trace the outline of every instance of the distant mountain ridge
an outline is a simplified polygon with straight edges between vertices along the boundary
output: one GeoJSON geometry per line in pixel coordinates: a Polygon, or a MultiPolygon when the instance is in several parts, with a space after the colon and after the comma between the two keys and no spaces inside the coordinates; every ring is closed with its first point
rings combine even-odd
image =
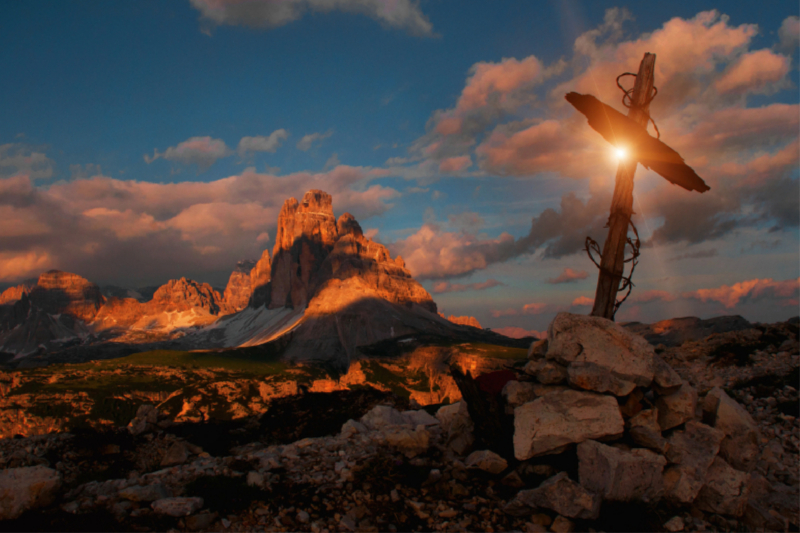
{"type": "Polygon", "coordinates": [[[278,341],[290,360],[326,360],[346,369],[360,347],[418,333],[454,339],[481,336],[500,343],[511,340],[485,330],[471,317],[452,317],[453,322],[440,316],[431,295],[412,277],[401,257],[392,258],[386,247],[367,238],[355,218],[347,212],[336,218],[332,208],[332,197],[323,191],[309,190],[299,202],[293,198],[286,200],[280,213],[272,255],[265,249],[259,261],[239,261],[222,294],[208,284],[187,279],[171,280],[149,294],[151,287],[132,290],[115,287],[101,288],[76,274],[57,271],[44,272],[36,282],[9,288],[0,295],[0,350],[18,358],[34,354],[69,353],[73,359],[114,356],[157,347],[181,349],[207,349],[249,346],[278,341]]]}

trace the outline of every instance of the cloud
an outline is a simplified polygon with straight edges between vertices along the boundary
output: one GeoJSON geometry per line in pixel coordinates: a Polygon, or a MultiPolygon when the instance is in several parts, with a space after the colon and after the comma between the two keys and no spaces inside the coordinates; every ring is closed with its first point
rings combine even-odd
{"type": "Polygon", "coordinates": [[[53,177],[53,161],[47,157],[44,153],[38,152],[24,144],[18,143],[9,143],[0,145],[0,178],[10,177],[16,175],[25,175],[34,180],[47,179],[53,177]]]}
{"type": "Polygon", "coordinates": [[[710,248],[712,249],[700,250],[693,252],[688,252],[674,257],[669,260],[669,262],[676,262],[681,260],[690,259],[698,259],[714,257],[718,256],[718,252],[716,248],[710,248]]]}
{"type": "Polygon", "coordinates": [[[594,298],[590,298],[585,296],[580,296],[582,297],[575,298],[572,303],[571,306],[592,306],[594,303],[594,298]]]}
{"type": "Polygon", "coordinates": [[[27,277],[33,274],[38,274],[49,269],[53,264],[52,259],[46,252],[33,250],[22,253],[17,253],[0,251],[0,281],[7,282],[17,281],[27,277]]]}
{"type": "Polygon", "coordinates": [[[433,288],[433,292],[437,294],[452,292],[477,291],[484,290],[498,286],[504,285],[504,284],[494,279],[490,279],[484,282],[465,284],[451,283],[447,281],[442,281],[434,283],[433,288]]]}
{"type": "Polygon", "coordinates": [[[544,303],[532,303],[523,305],[523,307],[519,309],[515,308],[511,308],[500,310],[491,310],[490,313],[492,317],[497,318],[508,316],[527,315],[536,315],[541,314],[550,310],[551,306],[544,303]]]}
{"type": "Polygon", "coordinates": [[[735,307],[741,302],[746,302],[764,299],[791,299],[796,298],[800,287],[800,278],[781,281],[775,281],[770,278],[765,279],[754,279],[736,283],[731,286],[723,285],[719,287],[710,289],[702,289],[683,293],[682,297],[696,299],[703,302],[714,301],[721,303],[725,308],[730,309],[735,307]]]}
{"type": "Polygon", "coordinates": [[[588,273],[582,270],[576,271],[570,268],[565,268],[559,276],[555,278],[548,279],[548,283],[552,284],[556,284],[569,283],[588,278],[588,273]]]}
{"type": "Polygon", "coordinates": [[[793,54],[797,52],[798,46],[800,46],[800,17],[793,15],[784,19],[778,32],[779,40],[778,49],[788,54],[793,54]]]}
{"type": "Polygon", "coordinates": [[[497,328],[493,328],[492,331],[508,337],[520,339],[526,337],[534,337],[538,339],[546,338],[547,334],[545,330],[545,332],[534,330],[528,330],[520,327],[512,326],[497,328]]]}
{"type": "Polygon", "coordinates": [[[338,11],[365,15],[388,27],[405,31],[412,35],[425,36],[432,36],[432,25],[428,19],[420,10],[417,3],[407,0],[266,0],[190,0],[192,6],[200,12],[202,20],[213,25],[232,25],[271,29],[285,25],[303,17],[306,12],[323,13],[338,11]]]}
{"type": "Polygon", "coordinates": [[[176,146],[167,148],[164,152],[160,152],[156,149],[153,156],[144,156],[145,161],[149,164],[158,159],[163,159],[188,165],[193,164],[197,166],[199,171],[202,172],[206,170],[215,163],[218,159],[230,156],[233,153],[221,139],[213,139],[207,135],[203,137],[193,137],[180,143],[176,146]]]}
{"type": "Polygon", "coordinates": [[[310,134],[304,135],[296,145],[296,149],[303,151],[307,151],[311,148],[314,143],[325,139],[331,136],[334,132],[330,131],[324,133],[320,133],[318,132],[310,134]]]}
{"type": "Polygon", "coordinates": [[[308,189],[322,189],[332,194],[336,214],[348,211],[361,218],[381,214],[391,207],[391,200],[399,196],[398,191],[377,184],[365,186],[372,170],[364,168],[340,166],[323,173],[300,172],[284,176],[261,174],[248,170],[239,175],[209,182],[156,183],[118,180],[103,176],[57,182],[46,188],[38,187],[26,175],[0,179],[0,245],[6,279],[39,275],[42,265],[77,273],[97,282],[135,283],[160,283],[172,278],[185,276],[223,284],[237,260],[258,257],[276,228],[277,218],[284,200],[290,197],[300,198],[308,189]]]}
{"type": "Polygon", "coordinates": [[[85,165],[76,164],[72,164],[69,166],[71,178],[74,179],[84,179],[93,176],[102,175],[102,168],[98,165],[89,163],[85,165]]]}
{"type": "Polygon", "coordinates": [[[634,290],[630,298],[631,302],[648,303],[658,301],[669,302],[674,301],[677,297],[672,294],[662,290],[654,290],[638,291],[634,290]]]}
{"type": "Polygon", "coordinates": [[[453,173],[459,173],[466,169],[472,165],[471,157],[469,155],[463,156],[448,158],[440,162],[439,167],[439,172],[444,174],[453,173]]]}
{"type": "Polygon", "coordinates": [[[715,88],[720,93],[734,93],[741,94],[749,92],[769,94],[779,89],[779,82],[783,81],[789,70],[790,62],[788,57],[774,53],[765,49],[745,54],[734,64],[729,67],[723,77],[716,81],[715,88]]]}
{"type": "Polygon", "coordinates": [[[289,133],[284,129],[279,129],[274,131],[268,136],[242,137],[238,145],[237,151],[242,158],[249,152],[264,152],[273,153],[279,148],[283,141],[289,137],[289,133]]]}
{"type": "Polygon", "coordinates": [[[387,245],[392,252],[403,256],[410,271],[417,279],[437,279],[465,275],[534,251],[544,245],[544,257],[557,259],[583,250],[586,236],[591,235],[601,243],[606,233],[605,224],[610,194],[604,193],[592,197],[585,202],[577,198],[573,192],[562,196],[560,212],[550,207],[533,219],[528,235],[516,239],[506,232],[495,238],[477,235],[466,228],[459,232],[444,231],[436,222],[427,222],[418,230],[406,238],[387,245]]]}

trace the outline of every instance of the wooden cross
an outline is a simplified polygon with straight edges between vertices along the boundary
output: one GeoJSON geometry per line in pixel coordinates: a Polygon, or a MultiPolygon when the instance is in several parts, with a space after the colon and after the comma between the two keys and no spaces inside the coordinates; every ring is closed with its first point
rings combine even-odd
{"type": "MultiPolygon", "coordinates": [[[[625,247],[629,240],[627,236],[633,210],[633,180],[638,162],[655,171],[667,180],[688,190],[695,190],[702,193],[710,189],[703,180],[687,165],[678,153],[647,132],[647,125],[650,120],[649,105],[657,91],[654,86],[654,74],[655,54],[645,53],[638,72],[632,94],[627,90],[623,102],[630,109],[627,117],[590,95],[583,95],[572,92],[566,95],[566,99],[589,119],[589,125],[620,150],[627,152],[627,157],[621,158],[616,175],[615,187],[607,226],[609,231],[603,247],[595,299],[591,315],[613,319],[620,302],[616,300],[620,285],[623,280],[625,247]],[[629,96],[630,104],[624,102],[629,96]]],[[[630,287],[630,278],[626,280],[630,287]]]]}

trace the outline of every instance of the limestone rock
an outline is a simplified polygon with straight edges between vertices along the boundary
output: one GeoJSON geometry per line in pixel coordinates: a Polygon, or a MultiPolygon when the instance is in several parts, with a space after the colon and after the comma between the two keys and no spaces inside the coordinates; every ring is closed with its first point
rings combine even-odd
{"type": "Polygon", "coordinates": [[[168,466],[179,465],[185,463],[189,457],[189,453],[185,443],[179,441],[171,445],[167,450],[161,462],[161,466],[168,466]]]}
{"type": "Polygon", "coordinates": [[[382,435],[385,442],[390,446],[397,448],[408,457],[414,457],[426,451],[430,445],[430,434],[426,429],[418,428],[413,430],[403,427],[390,426],[382,429],[382,435]]]}
{"type": "Polygon", "coordinates": [[[545,357],[547,352],[548,347],[548,343],[547,339],[540,339],[532,342],[528,349],[527,356],[528,359],[537,359],[545,357]]]}
{"type": "Polygon", "coordinates": [[[546,480],[538,488],[520,491],[508,505],[510,508],[525,506],[535,509],[540,508],[550,509],[561,515],[572,518],[593,519],[598,517],[601,504],[601,497],[589,491],[568,477],[566,472],[562,472],[546,480]]]}
{"type": "Polygon", "coordinates": [[[706,482],[698,494],[694,504],[699,508],[708,512],[736,516],[742,516],[746,508],[750,492],[749,485],[749,475],[733,468],[720,457],[716,457],[709,469],[706,476],[706,482]]]}
{"type": "Polygon", "coordinates": [[[202,508],[204,502],[202,498],[198,497],[173,497],[169,498],[164,498],[154,501],[151,505],[152,509],[159,514],[163,514],[174,517],[185,517],[197,511],[202,508]]]}
{"type": "Polygon", "coordinates": [[[631,333],[621,326],[605,318],[580,315],[563,312],[558,314],[548,328],[548,344],[547,359],[554,359],[562,364],[568,365],[573,362],[588,362],[604,367],[618,377],[633,382],[639,386],[649,386],[654,376],[654,349],[641,337],[631,333]]]}
{"type": "Polygon", "coordinates": [[[611,371],[604,367],[593,363],[575,361],[567,369],[569,384],[582,389],[603,393],[607,392],[619,397],[626,396],[630,394],[636,386],[634,382],[624,380],[615,376],[611,371]]]}
{"type": "Polygon", "coordinates": [[[259,307],[264,305],[268,302],[270,294],[271,266],[270,252],[267,248],[263,252],[261,257],[250,272],[250,288],[251,298],[249,304],[252,307],[259,307]]]}
{"type": "Polygon", "coordinates": [[[720,454],[734,468],[744,471],[751,471],[757,462],[760,451],[759,443],[760,435],[756,423],[748,412],[734,400],[729,397],[721,388],[715,387],[706,396],[702,404],[703,410],[703,421],[724,433],[725,437],[721,444],[720,454]]]}
{"type": "Polygon", "coordinates": [[[465,460],[465,465],[469,468],[479,469],[494,474],[498,474],[504,471],[508,466],[507,461],[502,457],[496,453],[489,450],[473,451],[465,460]]]}
{"type": "Polygon", "coordinates": [[[622,434],[624,427],[624,422],[617,403],[614,397],[571,390],[563,390],[554,392],[518,407],[514,411],[514,445],[515,455],[518,460],[523,460],[557,450],[570,443],[579,443],[588,439],[593,439],[622,434]]]}
{"type": "Polygon", "coordinates": [[[193,309],[202,310],[212,315],[219,315],[224,303],[222,296],[207,283],[200,283],[183,277],[177,280],[170,280],[156,290],[151,301],[147,303],[147,309],[146,314],[153,315],[162,312],[187,311],[193,309]]]}
{"type": "Polygon", "coordinates": [[[431,415],[425,410],[414,410],[412,411],[405,411],[401,413],[406,423],[414,427],[421,425],[426,426],[431,426],[440,425],[440,421],[435,417],[431,415]]]}
{"type": "Polygon", "coordinates": [[[36,280],[29,280],[19,285],[7,289],[0,294],[0,305],[12,305],[16,302],[22,299],[23,295],[28,295],[32,289],[36,286],[36,280]]]}
{"type": "Polygon", "coordinates": [[[658,424],[658,410],[655,408],[641,411],[628,421],[629,427],[629,434],[636,443],[656,451],[663,455],[666,451],[667,445],[667,440],[662,436],[660,428],[658,424]]]}
{"type": "Polygon", "coordinates": [[[249,301],[252,293],[251,278],[250,273],[256,266],[256,262],[251,260],[244,260],[238,262],[236,267],[230,276],[224,292],[223,298],[230,312],[237,312],[247,307],[249,301]]]}
{"type": "Polygon", "coordinates": [[[271,273],[271,293],[269,308],[305,306],[310,299],[313,290],[312,283],[321,265],[332,249],[338,237],[337,225],[332,208],[332,198],[329,194],[319,190],[311,190],[306,192],[301,202],[293,198],[286,200],[279,215],[275,246],[273,250],[273,261],[271,273]]]}
{"type": "Polygon", "coordinates": [[[393,425],[403,425],[407,423],[405,419],[400,412],[391,407],[383,405],[379,405],[375,407],[361,418],[362,423],[369,428],[376,429],[393,425]]]}
{"type": "Polygon", "coordinates": [[[663,482],[662,473],[667,460],[662,456],[641,448],[625,451],[588,439],[577,446],[580,482],[586,489],[599,494],[606,500],[628,502],[633,501],[654,502],[659,500],[663,493],[663,482]]]}
{"type": "Polygon", "coordinates": [[[666,455],[667,460],[672,464],[666,469],[664,474],[665,496],[674,501],[682,503],[689,503],[693,501],[705,483],[707,471],[713,462],[717,454],[724,435],[721,431],[692,420],[687,422],[684,430],[675,431],[668,440],[669,444],[666,455]]]}
{"type": "Polygon", "coordinates": [[[457,316],[451,315],[447,318],[451,323],[462,325],[474,327],[482,330],[482,327],[478,320],[474,317],[470,316],[457,316]]]}
{"type": "Polygon", "coordinates": [[[525,372],[536,377],[540,384],[553,385],[563,383],[567,378],[567,369],[563,366],[553,361],[542,359],[529,361],[524,368],[525,372]]]}
{"type": "Polygon", "coordinates": [[[472,445],[474,441],[474,434],[473,436],[474,425],[469,415],[466,402],[461,401],[454,404],[441,407],[436,414],[436,418],[440,421],[442,430],[446,432],[447,436],[447,447],[459,455],[463,455],[472,445]]]}
{"type": "Polygon", "coordinates": [[[134,485],[120,490],[119,494],[121,498],[136,502],[150,502],[161,499],[170,497],[169,492],[163,484],[157,483],[156,484],[144,485],[134,485]]]}
{"type": "Polygon", "coordinates": [[[658,355],[653,355],[654,367],[654,381],[653,385],[655,390],[660,394],[669,394],[678,390],[682,383],[682,380],[675,370],[658,355]]]}
{"type": "Polygon", "coordinates": [[[671,394],[663,396],[659,396],[656,400],[656,406],[658,410],[658,422],[661,429],[666,430],[670,429],[694,418],[698,399],[696,390],[687,383],[683,383],[677,391],[671,394]]]}
{"type": "Polygon", "coordinates": [[[32,304],[50,314],[58,314],[65,313],[86,322],[91,322],[105,301],[99,287],[95,284],[76,274],[55,270],[51,270],[40,275],[37,284],[30,292],[28,296],[32,304]]]}
{"type": "Polygon", "coordinates": [[[501,393],[504,397],[508,405],[512,407],[516,407],[528,402],[533,401],[536,397],[534,383],[512,380],[505,385],[501,393]]]}
{"type": "Polygon", "coordinates": [[[56,493],[61,485],[61,476],[56,470],[40,465],[29,467],[10,468],[0,471],[0,520],[12,519],[17,517],[25,511],[50,504],[55,499],[56,493]]]}

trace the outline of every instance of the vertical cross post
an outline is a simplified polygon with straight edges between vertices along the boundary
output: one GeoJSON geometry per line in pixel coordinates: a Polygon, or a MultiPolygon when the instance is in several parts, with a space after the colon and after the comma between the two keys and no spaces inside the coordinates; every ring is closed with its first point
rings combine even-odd
{"type": "MultiPolygon", "coordinates": [[[[609,231],[603,247],[595,299],[591,315],[614,320],[616,299],[624,269],[624,256],[633,203],[633,178],[638,164],[633,153],[630,157],[620,161],[616,175],[615,186],[608,223],[609,231]]],[[[646,128],[649,118],[649,100],[653,91],[655,54],[645,53],[636,78],[628,116],[646,128]]]]}

